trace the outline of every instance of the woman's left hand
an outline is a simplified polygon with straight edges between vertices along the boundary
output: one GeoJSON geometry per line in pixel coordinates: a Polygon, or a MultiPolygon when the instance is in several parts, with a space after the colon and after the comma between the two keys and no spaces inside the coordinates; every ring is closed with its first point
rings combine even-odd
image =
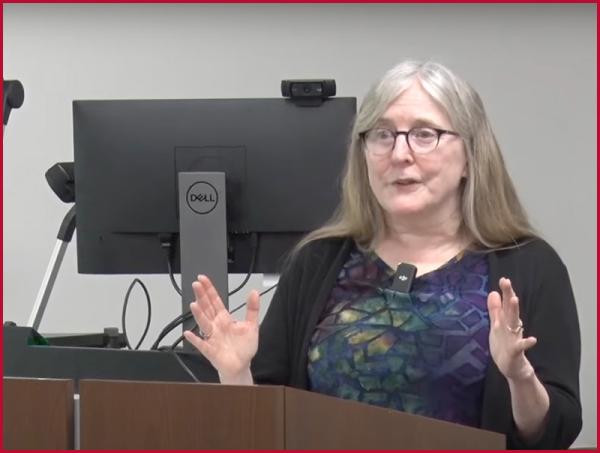
{"type": "Polygon", "coordinates": [[[533,337],[523,338],[523,327],[519,315],[519,300],[512,287],[510,280],[502,277],[499,282],[502,295],[495,291],[489,293],[487,302],[490,319],[490,328],[489,343],[491,356],[499,370],[507,379],[516,381],[531,377],[534,372],[532,365],[526,357],[524,353],[536,344],[537,339],[533,337]]]}

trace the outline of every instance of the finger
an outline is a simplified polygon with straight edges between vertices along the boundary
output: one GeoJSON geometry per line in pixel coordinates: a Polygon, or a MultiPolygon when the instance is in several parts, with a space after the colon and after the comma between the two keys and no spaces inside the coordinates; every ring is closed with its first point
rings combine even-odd
{"type": "Polygon", "coordinates": [[[183,335],[187,341],[191,344],[200,352],[210,361],[211,357],[215,354],[215,350],[214,346],[213,346],[190,331],[184,331],[183,335]]]}
{"type": "Polygon", "coordinates": [[[507,278],[503,278],[500,280],[500,284],[502,291],[502,306],[506,321],[511,328],[515,328],[519,323],[519,301],[513,288],[511,281],[507,278]]]}
{"type": "Polygon", "coordinates": [[[204,287],[201,282],[197,280],[191,284],[199,307],[201,311],[205,313],[205,314],[209,319],[213,319],[216,315],[213,308],[208,299],[208,296],[204,287]]]}
{"type": "Polygon", "coordinates": [[[528,337],[522,339],[518,341],[517,346],[521,351],[526,351],[533,347],[537,342],[537,338],[535,337],[528,337]]]}
{"type": "Polygon", "coordinates": [[[500,289],[502,293],[502,299],[503,303],[509,300],[514,294],[510,280],[508,278],[502,277],[499,282],[500,289]]]}
{"type": "Polygon", "coordinates": [[[519,312],[519,300],[517,296],[512,296],[508,301],[504,303],[504,307],[505,319],[508,325],[512,329],[517,329],[521,323],[519,312]]]}
{"type": "Polygon", "coordinates": [[[250,323],[256,324],[258,323],[259,315],[260,298],[259,294],[256,290],[252,290],[249,295],[247,300],[246,315],[245,319],[250,323]]]}
{"type": "Polygon", "coordinates": [[[200,308],[197,303],[194,302],[190,304],[190,310],[193,315],[195,320],[201,331],[210,336],[214,333],[214,327],[213,323],[205,314],[200,308]]]}
{"type": "Polygon", "coordinates": [[[198,279],[202,285],[208,302],[215,316],[221,311],[225,310],[224,305],[216,289],[208,277],[201,275],[198,278],[198,279]]]}
{"type": "Polygon", "coordinates": [[[497,291],[493,291],[488,294],[487,302],[490,321],[490,326],[497,328],[500,322],[502,308],[502,304],[500,295],[497,291]]]}
{"type": "Polygon", "coordinates": [[[199,305],[202,310],[210,318],[214,318],[215,314],[211,304],[208,300],[208,296],[206,293],[206,289],[204,289],[204,286],[200,280],[196,280],[195,282],[192,282],[192,289],[194,290],[194,294],[199,305]]]}

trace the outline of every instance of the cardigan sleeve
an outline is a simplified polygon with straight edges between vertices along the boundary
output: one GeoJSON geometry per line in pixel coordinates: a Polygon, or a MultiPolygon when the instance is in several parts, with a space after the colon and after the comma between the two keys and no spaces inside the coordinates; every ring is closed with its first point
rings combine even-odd
{"type": "Polygon", "coordinates": [[[252,371],[256,383],[287,385],[300,388],[306,388],[308,383],[306,365],[308,343],[321,310],[321,304],[331,289],[338,270],[353,242],[346,238],[332,238],[311,242],[303,247],[288,260],[283,268],[276,293],[260,326],[258,351],[252,363],[252,371]]]}
{"type": "Polygon", "coordinates": [[[286,385],[289,381],[290,368],[289,364],[290,356],[289,310],[291,281],[296,277],[293,262],[288,261],[281,273],[277,288],[259,328],[259,344],[257,353],[251,364],[251,370],[255,382],[259,384],[286,385]]]}
{"type": "Polygon", "coordinates": [[[544,241],[536,241],[523,249],[515,266],[519,275],[515,275],[516,291],[522,301],[522,311],[521,316],[525,325],[524,335],[537,337],[537,344],[526,353],[535,370],[537,376],[548,392],[550,404],[546,427],[541,437],[533,444],[525,443],[520,440],[513,420],[507,440],[509,448],[558,449],[568,448],[574,441],[581,430],[582,420],[579,392],[579,374],[581,349],[579,325],[575,301],[567,269],[557,253],[544,241]]]}

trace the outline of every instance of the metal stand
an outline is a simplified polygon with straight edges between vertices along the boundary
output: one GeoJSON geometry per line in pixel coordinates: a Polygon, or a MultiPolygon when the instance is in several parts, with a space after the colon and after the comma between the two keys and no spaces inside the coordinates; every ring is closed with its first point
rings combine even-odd
{"type": "MultiPolygon", "coordinates": [[[[228,308],[227,228],[226,219],[226,203],[225,174],[221,172],[184,172],[179,174],[180,253],[181,259],[182,305],[182,313],[189,311],[189,305],[195,298],[192,287],[192,282],[196,280],[199,273],[208,276],[214,285],[226,308],[228,308]]],[[[191,329],[195,324],[193,319],[184,323],[183,330],[191,329]]],[[[184,350],[191,350],[191,345],[184,341],[184,350]]]]}
{"type": "Polygon", "coordinates": [[[67,213],[62,223],[57,236],[58,239],[53,251],[45,274],[40,288],[35,301],[34,306],[26,326],[31,327],[38,330],[52,290],[68,244],[71,240],[75,229],[75,204],[67,213]]]}

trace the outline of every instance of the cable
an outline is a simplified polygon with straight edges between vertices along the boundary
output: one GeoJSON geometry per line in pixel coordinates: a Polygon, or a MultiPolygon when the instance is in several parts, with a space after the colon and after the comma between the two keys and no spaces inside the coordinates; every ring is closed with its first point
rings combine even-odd
{"type": "MultiPolygon", "coordinates": [[[[184,335],[182,335],[168,348],[171,350],[175,350],[176,347],[183,341],[184,337],[184,335]]],[[[198,334],[199,330],[199,326],[197,325],[195,325],[191,330],[193,333],[198,334]]]]}
{"type": "Polygon", "coordinates": [[[145,293],[148,309],[148,315],[146,325],[143,333],[138,343],[134,349],[138,350],[146,336],[149,329],[151,318],[151,301],[149,293],[146,287],[142,281],[137,278],[135,278],[130,285],[126,293],[123,306],[122,313],[122,328],[123,334],[127,348],[131,350],[132,348],[129,341],[126,329],[126,313],[129,301],[129,297],[133,288],[136,283],[140,285],[145,293]]]}
{"type": "Polygon", "coordinates": [[[182,296],[182,292],[175,279],[172,270],[172,268],[170,260],[167,260],[167,263],[170,280],[174,288],[179,295],[182,296]]]}
{"type": "MultiPolygon", "coordinates": [[[[173,352],[177,346],[182,342],[185,337],[182,334],[177,340],[177,341],[170,346],[169,347],[173,352]]],[[[196,330],[198,330],[195,326],[194,328],[190,330],[193,332],[196,330]]]]}
{"type": "Polygon", "coordinates": [[[275,284],[264,291],[260,293],[259,292],[259,296],[263,296],[265,294],[269,292],[278,286],[278,283],[275,284]]]}
{"type": "MultiPolygon", "coordinates": [[[[274,284],[274,285],[264,291],[260,293],[259,292],[259,297],[262,296],[267,293],[274,289],[279,284],[274,284]]],[[[248,304],[245,302],[243,303],[228,313],[232,314],[236,312],[248,304]]]]}
{"type": "Polygon", "coordinates": [[[251,260],[248,273],[247,273],[245,278],[239,286],[228,294],[229,297],[238,292],[246,285],[251,276],[254,271],[258,249],[258,236],[256,232],[251,233],[251,249],[252,251],[251,260]]]}
{"type": "MultiPolygon", "coordinates": [[[[164,235],[159,237],[161,246],[166,252],[166,259],[167,267],[171,283],[177,293],[182,297],[182,292],[175,279],[173,274],[171,262],[174,255],[175,245],[175,235],[171,235],[168,237],[164,235]]],[[[151,350],[160,349],[159,346],[161,340],[180,324],[184,322],[191,317],[191,312],[187,312],[177,316],[175,319],[167,324],[160,333],[157,339],[150,348],[151,350]]]]}
{"type": "Polygon", "coordinates": [[[162,330],[157,339],[151,347],[151,351],[159,348],[159,345],[163,338],[165,337],[174,329],[179,325],[192,318],[193,317],[192,313],[189,311],[179,315],[166,326],[162,330]]]}
{"type": "Polygon", "coordinates": [[[173,260],[175,253],[175,244],[176,242],[174,233],[168,237],[164,235],[159,236],[161,246],[166,252],[166,260],[169,277],[172,284],[176,292],[182,297],[182,292],[174,277],[171,261],[173,260]]]}
{"type": "Polygon", "coordinates": [[[171,350],[175,350],[176,347],[183,341],[184,337],[184,335],[182,335],[168,348],[171,350]]]}

